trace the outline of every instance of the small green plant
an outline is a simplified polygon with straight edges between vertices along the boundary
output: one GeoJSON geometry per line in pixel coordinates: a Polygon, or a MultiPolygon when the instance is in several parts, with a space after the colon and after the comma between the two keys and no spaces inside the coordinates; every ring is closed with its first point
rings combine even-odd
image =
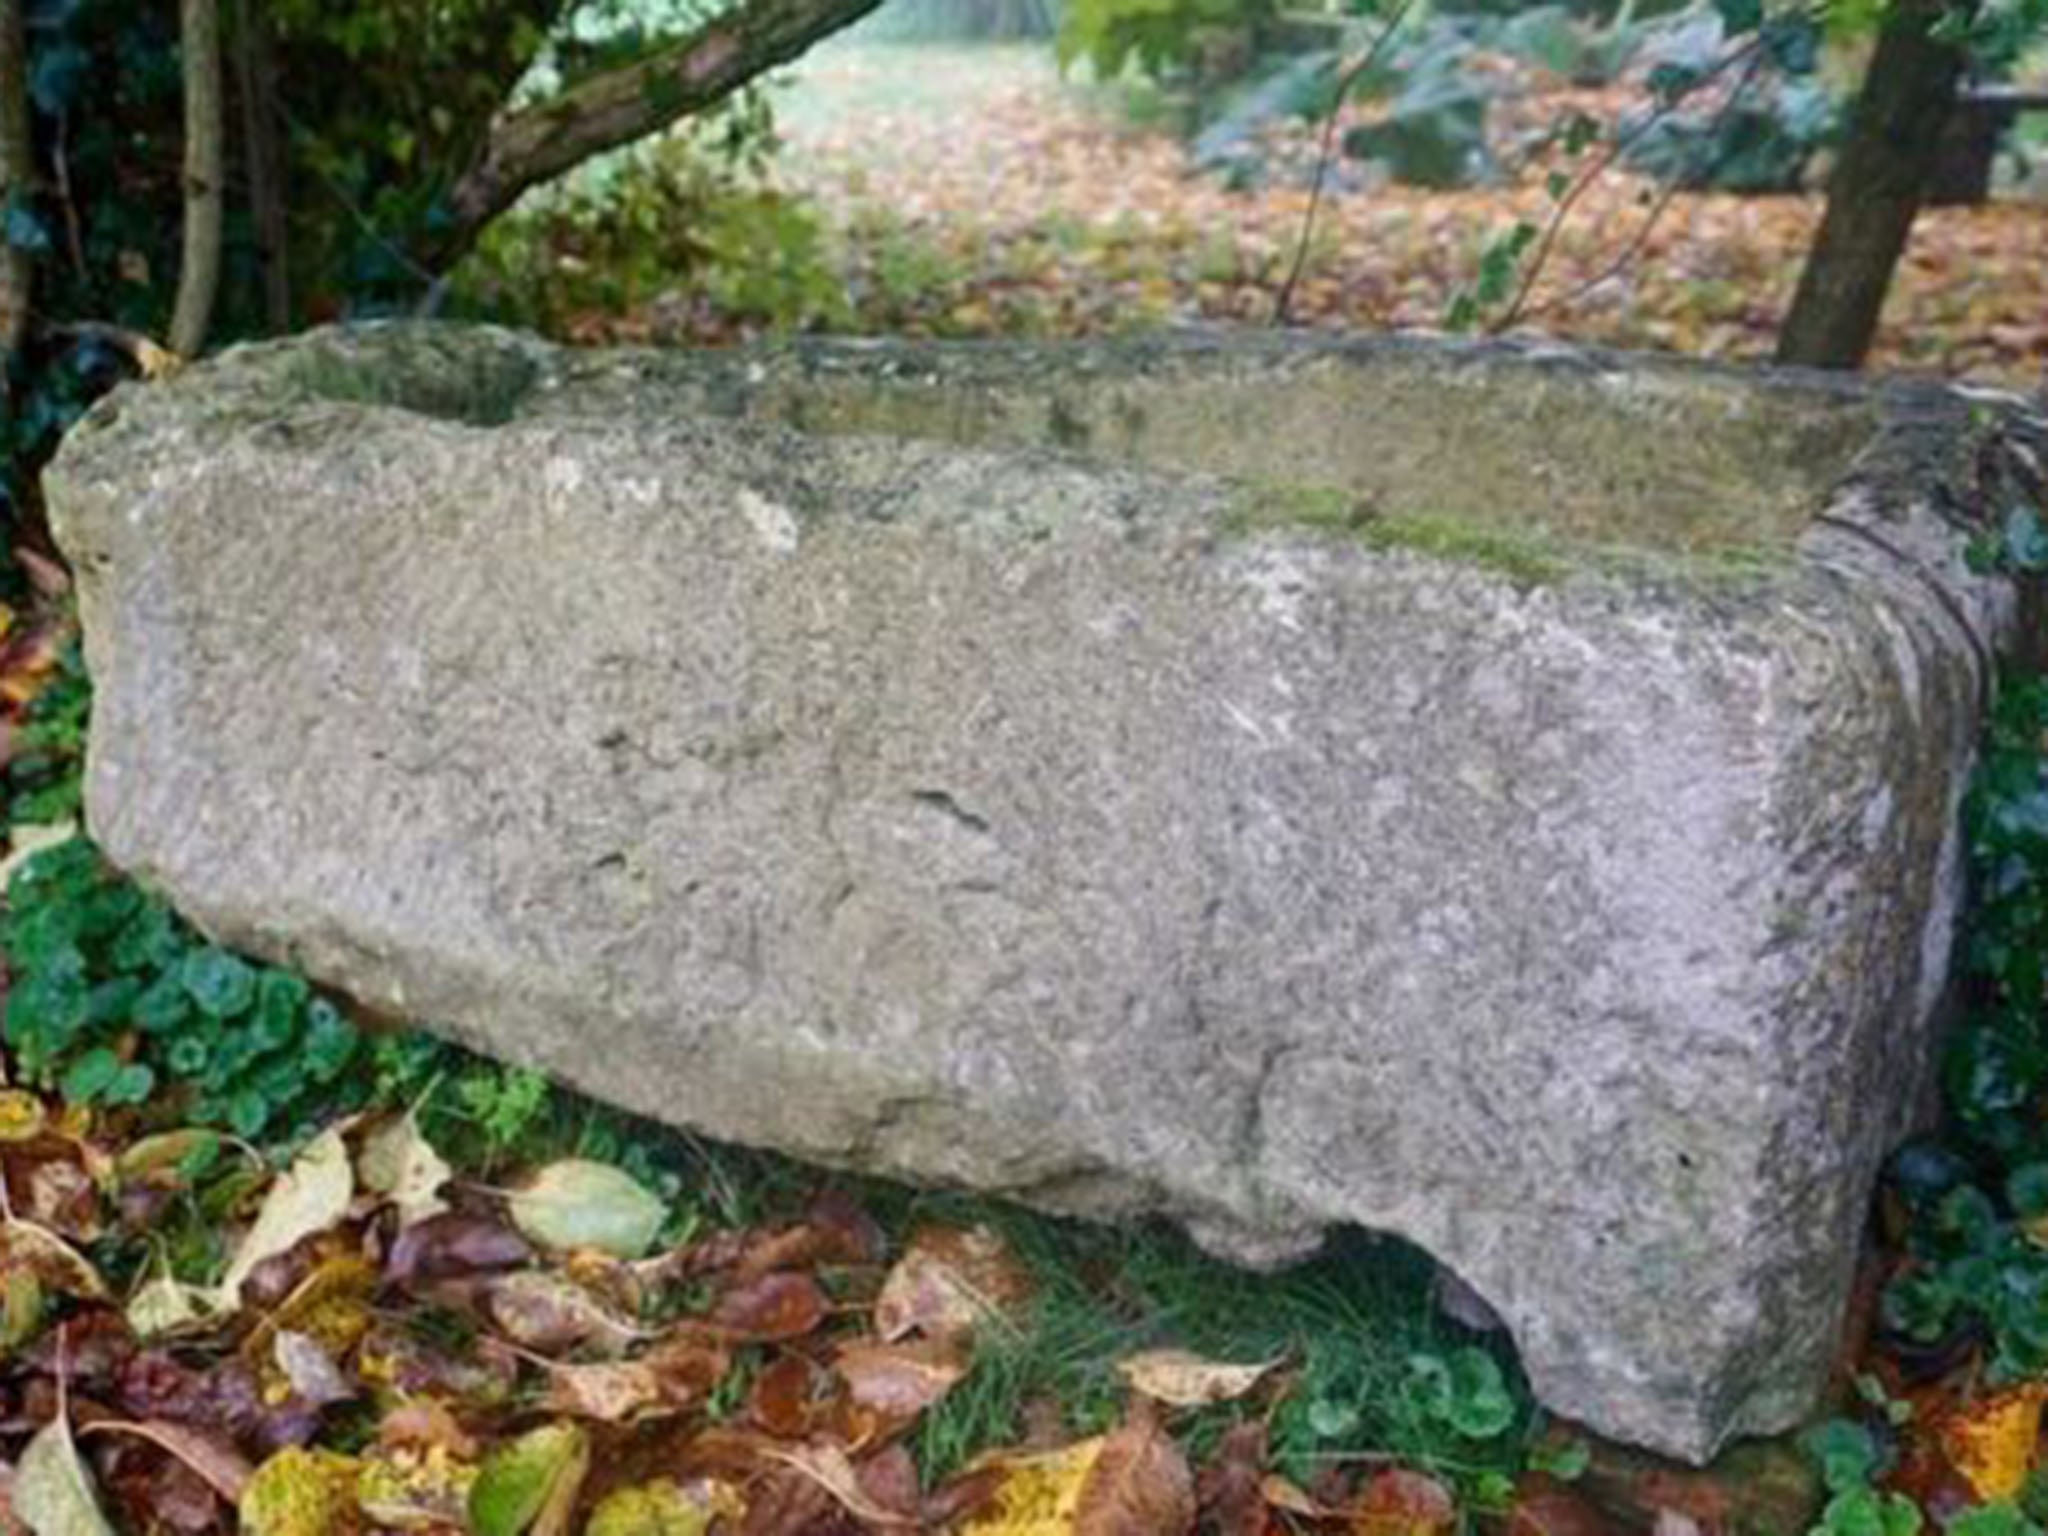
{"type": "Polygon", "coordinates": [[[91,688],[78,641],[72,640],[60,653],[56,672],[28,708],[25,723],[15,732],[6,771],[6,820],[9,825],[47,825],[75,818],[80,809],[85,731],[91,703],[91,688]]]}
{"type": "Polygon", "coordinates": [[[1919,1507],[1901,1493],[1880,1491],[1875,1484],[1883,1470],[1882,1454],[1874,1436],[1865,1426],[1836,1418],[1817,1427],[1804,1438],[1805,1448],[1818,1464],[1830,1499],[1809,1536],[1916,1536],[1924,1523],[1919,1507]]]}
{"type": "Polygon", "coordinates": [[[345,1077],[360,1048],[357,1030],[333,1005],[292,972],[256,964],[204,940],[160,901],[114,871],[86,838],[76,837],[36,854],[15,871],[0,936],[12,977],[3,1030],[26,1079],[82,1104],[140,1104],[161,1084],[182,1088],[181,1108],[195,1122],[224,1125],[246,1138],[282,1132],[363,1095],[364,1080],[345,1077]]]}

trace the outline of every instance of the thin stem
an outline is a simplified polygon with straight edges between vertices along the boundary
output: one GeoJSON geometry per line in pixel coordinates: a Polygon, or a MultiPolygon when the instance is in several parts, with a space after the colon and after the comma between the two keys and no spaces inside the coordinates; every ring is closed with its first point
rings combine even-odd
{"type": "Polygon", "coordinates": [[[1292,264],[1277,296],[1271,324],[1276,327],[1287,325],[1293,296],[1305,266],[1333,152],[1336,123],[1342,107],[1351,90],[1378,59],[1415,0],[1399,0],[1359,60],[1344,72],[1338,83],[1331,108],[1323,124],[1309,198],[1292,264]]]}

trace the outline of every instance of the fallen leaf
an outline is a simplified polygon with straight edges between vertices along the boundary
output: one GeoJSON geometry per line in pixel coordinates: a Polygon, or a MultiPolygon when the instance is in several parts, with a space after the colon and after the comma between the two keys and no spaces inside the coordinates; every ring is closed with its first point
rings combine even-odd
{"type": "Polygon", "coordinates": [[[613,1491],[596,1505],[585,1528],[584,1536],[703,1536],[714,1519],[724,1519],[729,1525],[744,1513],[744,1503],[732,1485],[716,1480],[694,1480],[686,1484],[665,1478],[613,1491]]]}
{"type": "Polygon", "coordinates": [[[1976,1401],[1958,1407],[1939,1421],[1938,1438],[1951,1463],[1979,1500],[1987,1502],[2017,1498],[2034,1466],[2044,1400],[2048,1400],[2048,1384],[2030,1382],[1988,1395],[1976,1401]]]}
{"type": "Polygon", "coordinates": [[[519,1233],[494,1218],[461,1213],[450,1213],[425,1219],[399,1233],[386,1260],[385,1275],[390,1282],[406,1289],[441,1280],[463,1278],[485,1272],[509,1269],[529,1263],[534,1257],[532,1247],[519,1233]]]}
{"type": "Polygon", "coordinates": [[[263,1462],[249,1479],[237,1506],[242,1536],[338,1536],[355,1531],[360,1524],[357,1489],[360,1467],[355,1459],[327,1451],[288,1446],[263,1462]]]}
{"type": "Polygon", "coordinates": [[[1220,1536],[1263,1536],[1269,1520],[1269,1508],[1261,1488],[1262,1470],[1266,1457],[1266,1432],[1264,1424],[1255,1420],[1234,1425],[1221,1436],[1212,1463],[1202,1471],[1197,1481],[1197,1502],[1205,1524],[1220,1536]]]}
{"type": "Polygon", "coordinates": [[[357,1501],[364,1515],[379,1529],[438,1531],[460,1530],[466,1520],[469,1499],[479,1473],[477,1467],[453,1454],[446,1445],[382,1447],[364,1456],[357,1486],[357,1501]]]}
{"type": "Polygon", "coordinates": [[[1196,1512],[1193,1474],[1179,1448],[1148,1415],[1137,1415],[1106,1438],[1081,1487],[1073,1525],[1074,1536],[1179,1536],[1192,1529],[1196,1512]]]}
{"type": "Polygon", "coordinates": [[[747,1416],[758,1427],[781,1440],[807,1439],[827,1398],[821,1373],[812,1361],[799,1354],[783,1354],[755,1374],[748,1393],[747,1416]]]}
{"type": "Polygon", "coordinates": [[[830,1311],[830,1304],[815,1280],[804,1274],[780,1272],[765,1275],[719,1297],[705,1324],[721,1337],[740,1342],[780,1342],[804,1336],[818,1328],[830,1311]]]}
{"type": "Polygon", "coordinates": [[[1143,1352],[1119,1362],[1116,1369],[1133,1390],[1155,1401],[1177,1407],[1200,1407],[1236,1400],[1249,1392],[1280,1363],[1278,1358],[1250,1365],[1231,1364],[1209,1360],[1186,1350],[1168,1348],[1143,1352]]]}
{"type": "Polygon", "coordinates": [[[316,1339],[292,1329],[280,1328],[275,1333],[272,1345],[274,1361],[293,1392],[316,1407],[351,1400],[357,1395],[355,1388],[344,1376],[334,1360],[316,1339]]]}
{"type": "Polygon", "coordinates": [[[786,1465],[817,1484],[845,1509],[866,1525],[897,1529],[908,1528],[917,1524],[914,1516],[882,1506],[864,1489],[859,1473],[843,1449],[835,1445],[821,1444],[784,1449],[771,1446],[762,1453],[767,1459],[786,1465]]]}
{"type": "Polygon", "coordinates": [[[482,1304],[486,1316],[506,1336],[523,1347],[545,1354],[558,1354],[589,1344],[614,1353],[647,1336],[628,1320],[612,1312],[581,1286],[554,1274],[528,1270],[490,1280],[483,1291],[482,1304]]]}
{"type": "Polygon", "coordinates": [[[613,1165],[569,1158],[548,1165],[511,1198],[510,1212],[514,1224],[524,1235],[544,1247],[561,1250],[591,1247],[627,1260],[641,1257],[653,1244],[668,1214],[660,1199],[613,1165]]]}
{"type": "Polygon", "coordinates": [[[1524,1478],[1516,1493],[1507,1521],[1507,1536],[1611,1536],[1615,1524],[1582,1495],[1539,1473],[1524,1478]]]}
{"type": "Polygon", "coordinates": [[[666,1406],[661,1381],[653,1370],[641,1362],[611,1362],[607,1363],[558,1365],[549,1367],[549,1383],[544,1405],[549,1411],[606,1423],[623,1423],[649,1409],[666,1406]]]}
{"type": "Polygon", "coordinates": [[[192,1425],[159,1420],[145,1421],[99,1420],[87,1426],[83,1433],[115,1433],[142,1439],[167,1452],[199,1476],[211,1489],[230,1505],[238,1504],[253,1474],[253,1469],[229,1441],[192,1425]]]}
{"type": "Polygon", "coordinates": [[[52,1230],[19,1218],[0,1219],[0,1272],[22,1267],[32,1271],[45,1290],[90,1300],[105,1300],[109,1296],[103,1281],[94,1266],[52,1230]]]}
{"type": "Polygon", "coordinates": [[[211,1155],[220,1144],[220,1137],[213,1131],[188,1128],[147,1136],[126,1147],[116,1158],[115,1169],[118,1178],[126,1183],[170,1174],[177,1183],[183,1184],[182,1169],[211,1155]]]}
{"type": "Polygon", "coordinates": [[[305,1238],[330,1229],[346,1217],[355,1187],[346,1146],[338,1130],[330,1129],[315,1137],[274,1184],[218,1287],[222,1310],[233,1310],[240,1305],[242,1289],[251,1273],[265,1261],[289,1251],[305,1238]]]}
{"type": "Polygon", "coordinates": [[[0,1142],[17,1143],[32,1140],[44,1130],[48,1119],[46,1107],[39,1096],[21,1089],[6,1089],[0,1092],[0,1142]]]}
{"type": "Polygon", "coordinates": [[[554,1423],[532,1430],[490,1454],[473,1484],[468,1501],[469,1522],[475,1536],[561,1536],[591,1462],[588,1434],[575,1424],[554,1423]]]}
{"type": "Polygon", "coordinates": [[[100,1508],[93,1484],[78,1454],[65,1414],[61,1412],[31,1438],[15,1466],[11,1497],[12,1513],[37,1536],[116,1536],[113,1528],[100,1508]]]}
{"type": "Polygon", "coordinates": [[[1457,1510],[1453,1496],[1443,1484],[1424,1473],[1400,1468],[1385,1468],[1371,1475],[1346,1513],[1352,1536],[1442,1536],[1456,1525],[1457,1510]]]}
{"type": "Polygon", "coordinates": [[[987,1320],[1014,1310],[1030,1294],[1030,1280],[1002,1238],[989,1227],[966,1228],[927,1227],[914,1234],[906,1252],[889,1272],[875,1306],[875,1330],[885,1342],[895,1342],[914,1332],[941,1339],[965,1339],[987,1320]]]}
{"type": "Polygon", "coordinates": [[[154,1340],[191,1332],[210,1326],[215,1319],[214,1292],[187,1284],[166,1274],[147,1281],[129,1301],[124,1314],[130,1327],[141,1340],[154,1340]]]}
{"type": "Polygon", "coordinates": [[[949,1341],[925,1339],[889,1344],[861,1339],[841,1346],[832,1361],[854,1402],[892,1420],[907,1422],[941,1400],[966,1375],[968,1363],[958,1346],[949,1341]]]}
{"type": "Polygon", "coordinates": [[[358,1171],[366,1188],[386,1196],[397,1210],[401,1230],[444,1212],[448,1206],[439,1193],[453,1176],[453,1170],[428,1142],[419,1125],[416,1113],[409,1111],[371,1131],[358,1158],[358,1171]]]}
{"type": "Polygon", "coordinates": [[[962,1536],[1071,1536],[1085,1484],[1107,1440],[1098,1436],[1045,1454],[1029,1456],[999,1456],[991,1459],[991,1466],[969,1471],[1001,1470],[1002,1478],[986,1508],[963,1528],[962,1536]]]}

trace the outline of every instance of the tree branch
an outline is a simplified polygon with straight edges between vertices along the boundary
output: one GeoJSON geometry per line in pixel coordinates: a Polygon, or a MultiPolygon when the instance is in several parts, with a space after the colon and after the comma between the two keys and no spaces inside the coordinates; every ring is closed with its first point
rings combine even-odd
{"type": "Polygon", "coordinates": [[[736,8],[709,21],[685,39],[649,57],[577,82],[548,100],[501,115],[480,152],[455,183],[449,199],[450,219],[420,254],[424,266],[443,271],[466,253],[486,225],[530,188],[562,174],[595,155],[644,138],[713,105],[763,73],[799,56],[811,45],[874,10],[881,0],[745,0],[736,8]]]}

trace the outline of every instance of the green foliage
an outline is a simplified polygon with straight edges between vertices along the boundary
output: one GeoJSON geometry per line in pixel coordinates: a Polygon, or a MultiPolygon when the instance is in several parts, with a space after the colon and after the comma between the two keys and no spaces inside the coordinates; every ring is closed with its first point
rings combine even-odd
{"type": "Polygon", "coordinates": [[[797,331],[846,325],[852,314],[824,226],[812,209],[766,184],[750,132],[718,143],[701,134],[671,137],[622,158],[599,175],[577,178],[494,225],[462,273],[461,294],[466,306],[573,336],[578,315],[591,312],[608,315],[649,307],[672,314],[680,334],[712,316],[720,326],[797,331]]]}
{"type": "Polygon", "coordinates": [[[1903,1494],[1880,1492],[1872,1485],[1885,1468],[1880,1450],[1870,1431],[1861,1425],[1837,1418],[1819,1425],[1804,1437],[1803,1444],[1818,1464],[1830,1498],[1810,1536],[1917,1536],[1924,1522],[1919,1508],[1903,1494]]]}
{"type": "Polygon", "coordinates": [[[92,693],[79,644],[74,640],[65,647],[55,675],[30,704],[24,725],[16,731],[5,771],[7,825],[46,825],[73,819],[80,813],[85,732],[92,693]]]}
{"type": "Polygon", "coordinates": [[[1085,59],[1100,79],[1115,79],[1133,62],[1144,72],[1156,77],[1186,70],[1202,59],[1206,35],[1220,29],[1247,28],[1270,17],[1276,8],[1267,0],[1065,0],[1056,47],[1063,68],[1085,59]]]}
{"type": "Polygon", "coordinates": [[[348,1073],[361,1048],[355,1027],[295,974],[256,965],[208,943],[157,900],[111,869],[87,840],[77,837],[29,858],[13,875],[0,939],[12,977],[3,1032],[26,1079],[82,1104],[136,1105],[161,1083],[176,1088],[179,1107],[196,1123],[224,1125],[246,1138],[283,1133],[364,1098],[362,1076],[348,1073]]]}

